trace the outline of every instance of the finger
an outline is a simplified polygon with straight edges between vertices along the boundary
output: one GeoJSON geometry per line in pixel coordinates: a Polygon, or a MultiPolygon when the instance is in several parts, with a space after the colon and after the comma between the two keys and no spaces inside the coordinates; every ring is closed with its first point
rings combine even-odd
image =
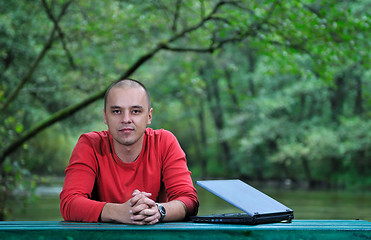
{"type": "Polygon", "coordinates": [[[135,207],[140,205],[145,204],[149,206],[149,208],[154,207],[156,206],[155,202],[151,199],[147,197],[140,194],[136,196],[129,200],[130,204],[130,206],[135,207]]]}
{"type": "Polygon", "coordinates": [[[148,209],[149,209],[148,205],[144,204],[139,204],[141,205],[134,205],[136,206],[131,208],[131,213],[134,215],[140,215],[143,210],[148,209]]]}
{"type": "Polygon", "coordinates": [[[135,196],[141,193],[138,189],[135,189],[132,194],[132,196],[135,196]]]}
{"type": "Polygon", "coordinates": [[[145,198],[145,196],[144,196],[140,193],[138,193],[129,200],[130,206],[132,206],[143,203],[143,200],[141,200],[145,198]]]}
{"type": "Polygon", "coordinates": [[[158,218],[159,220],[160,216],[156,207],[150,208],[147,207],[149,206],[143,206],[145,207],[141,210],[136,211],[138,212],[133,212],[132,217],[132,219],[137,221],[139,220],[143,220],[147,218],[152,218],[146,221],[148,222],[153,221],[153,220],[157,218],[158,218]]]}
{"type": "Polygon", "coordinates": [[[152,217],[150,218],[146,218],[140,221],[132,221],[136,223],[139,222],[146,225],[152,225],[159,222],[159,219],[157,218],[152,217]]]}
{"type": "Polygon", "coordinates": [[[149,199],[141,199],[134,205],[133,205],[131,209],[134,214],[139,214],[142,210],[147,209],[155,209],[152,211],[156,211],[157,212],[157,207],[153,200],[149,199]]]}
{"type": "Polygon", "coordinates": [[[145,217],[145,218],[148,217],[154,216],[154,217],[158,216],[159,218],[159,214],[157,210],[158,209],[151,208],[149,209],[145,209],[139,212],[137,215],[141,215],[145,217]]]}
{"type": "Polygon", "coordinates": [[[133,197],[148,198],[149,198],[153,195],[151,193],[141,192],[139,193],[138,193],[134,196],[133,197]]]}
{"type": "Polygon", "coordinates": [[[143,222],[141,223],[148,224],[154,224],[159,221],[160,216],[157,214],[149,216],[145,215],[134,215],[131,220],[136,223],[143,222]]]}
{"type": "Polygon", "coordinates": [[[146,197],[142,199],[143,202],[141,203],[146,204],[151,208],[157,207],[156,206],[155,200],[154,202],[152,199],[151,199],[147,197],[146,197]]]}
{"type": "Polygon", "coordinates": [[[154,224],[158,222],[159,222],[159,218],[161,218],[157,215],[153,215],[155,216],[151,216],[143,219],[142,222],[146,222],[148,224],[154,224]]]}
{"type": "Polygon", "coordinates": [[[147,197],[151,197],[153,195],[151,193],[143,192],[145,191],[142,192],[137,189],[133,191],[132,195],[133,197],[139,194],[141,194],[147,197]]]}
{"type": "Polygon", "coordinates": [[[160,216],[157,206],[153,207],[152,208],[143,210],[140,214],[144,215],[147,217],[144,220],[144,221],[149,222],[156,221],[154,220],[159,220],[161,216],[160,216]]]}
{"type": "Polygon", "coordinates": [[[151,197],[153,195],[151,193],[143,192],[141,192],[143,195],[147,197],[151,197]]]}
{"type": "Polygon", "coordinates": [[[154,221],[148,223],[148,225],[152,225],[158,223],[159,221],[159,219],[155,219],[154,221]]]}

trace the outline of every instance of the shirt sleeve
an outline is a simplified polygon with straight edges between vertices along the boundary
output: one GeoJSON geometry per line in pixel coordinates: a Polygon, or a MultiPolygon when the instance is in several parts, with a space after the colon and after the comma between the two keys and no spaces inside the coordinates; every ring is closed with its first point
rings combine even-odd
{"type": "Polygon", "coordinates": [[[62,191],[60,195],[61,202],[60,205],[61,214],[65,221],[97,222],[99,219],[101,211],[106,203],[92,200],[91,199],[98,167],[98,164],[94,153],[94,149],[90,139],[86,135],[82,135],[78,141],[72,154],[68,165],[65,171],[65,179],[62,191]]]}
{"type": "Polygon", "coordinates": [[[192,216],[197,214],[199,204],[197,196],[197,192],[193,185],[191,177],[191,173],[188,169],[185,154],[175,136],[170,132],[164,130],[162,139],[164,142],[163,147],[163,162],[162,175],[163,181],[167,195],[168,201],[177,200],[182,201],[185,205],[187,209],[187,217],[192,216]]]}

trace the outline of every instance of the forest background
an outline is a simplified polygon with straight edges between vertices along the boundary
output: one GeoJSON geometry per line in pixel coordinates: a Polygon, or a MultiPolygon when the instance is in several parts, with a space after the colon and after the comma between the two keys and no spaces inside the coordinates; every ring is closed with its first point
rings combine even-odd
{"type": "Polygon", "coordinates": [[[78,137],[84,132],[106,130],[102,117],[103,97],[108,86],[115,81],[129,77],[142,81],[150,91],[154,109],[152,128],[164,128],[174,132],[187,155],[188,163],[194,178],[237,178],[262,181],[279,181],[312,188],[320,187],[367,191],[371,189],[371,72],[370,67],[371,31],[370,2],[366,0],[295,0],[289,1],[273,0],[227,1],[207,0],[110,1],[92,0],[87,1],[59,0],[0,0],[0,219],[5,219],[11,211],[9,203],[20,197],[16,193],[23,192],[24,200],[30,198],[37,185],[51,175],[62,176],[78,137]]]}

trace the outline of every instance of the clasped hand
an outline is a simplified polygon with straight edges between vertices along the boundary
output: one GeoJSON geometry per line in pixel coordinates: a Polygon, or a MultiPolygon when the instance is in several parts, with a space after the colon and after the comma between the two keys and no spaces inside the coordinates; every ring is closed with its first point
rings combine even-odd
{"type": "Polygon", "coordinates": [[[133,224],[142,225],[150,225],[154,224],[158,222],[160,217],[156,203],[151,199],[150,198],[152,194],[150,193],[142,192],[138,190],[135,190],[132,195],[132,197],[128,202],[130,206],[131,207],[129,211],[130,215],[130,219],[131,219],[133,224]]]}

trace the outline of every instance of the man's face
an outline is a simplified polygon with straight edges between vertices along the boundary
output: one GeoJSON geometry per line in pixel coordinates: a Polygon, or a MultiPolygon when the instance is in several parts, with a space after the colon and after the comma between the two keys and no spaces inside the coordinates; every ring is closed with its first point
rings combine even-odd
{"type": "Polygon", "coordinates": [[[139,87],[115,87],[110,90],[108,97],[107,95],[106,109],[104,113],[104,121],[107,125],[111,135],[112,135],[115,146],[119,146],[118,144],[129,146],[136,144],[141,145],[143,140],[143,135],[147,126],[151,123],[152,117],[152,109],[148,110],[148,100],[144,89],[139,87]]]}

